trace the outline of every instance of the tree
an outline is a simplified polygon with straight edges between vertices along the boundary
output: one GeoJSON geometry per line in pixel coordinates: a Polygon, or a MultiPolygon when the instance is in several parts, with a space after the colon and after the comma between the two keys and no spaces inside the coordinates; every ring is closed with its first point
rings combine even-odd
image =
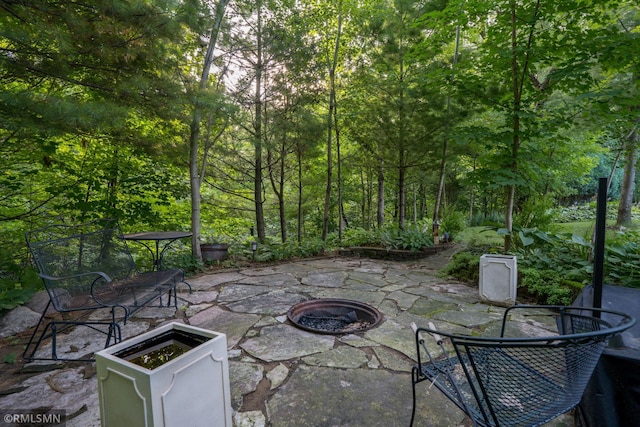
{"type": "MultiPolygon", "coordinates": [[[[603,12],[600,2],[588,2],[539,0],[532,2],[505,0],[496,2],[475,1],[464,5],[452,4],[447,8],[449,16],[454,17],[463,10],[462,28],[478,35],[478,68],[467,70],[467,76],[478,76],[476,82],[460,89],[477,96],[479,88],[485,88],[482,95],[487,107],[502,112],[505,122],[495,135],[496,173],[493,180],[505,189],[505,251],[509,250],[513,219],[518,197],[516,189],[529,187],[536,144],[550,138],[540,138],[542,134],[551,135],[576,119],[565,113],[564,121],[560,119],[562,112],[560,108],[550,118],[548,101],[557,90],[576,95],[587,92],[592,81],[589,73],[596,64],[594,45],[584,41],[597,37],[587,23],[599,21],[603,12]]],[[[472,81],[465,78],[463,82],[468,84],[472,81]]]]}
{"type": "MultiPolygon", "coordinates": [[[[185,13],[186,4],[163,4],[140,1],[90,1],[80,5],[70,2],[27,1],[3,3],[0,17],[2,29],[0,67],[2,82],[0,89],[0,138],[4,147],[12,152],[14,184],[2,188],[13,192],[11,219],[29,217],[43,211],[49,203],[62,200],[77,189],[78,182],[63,179],[52,181],[44,179],[52,171],[60,171],[67,145],[79,147],[81,151],[93,143],[113,146],[113,152],[156,153],[157,157],[166,155],[174,149],[162,143],[168,137],[160,132],[152,132],[140,122],[154,123],[164,130],[170,130],[169,122],[182,114],[183,87],[176,73],[180,57],[178,47],[193,28],[185,13]]],[[[110,178],[101,184],[115,192],[118,188],[110,178]]],[[[81,210],[95,208],[86,203],[73,205],[81,210]]],[[[94,215],[113,213],[80,211],[94,215]]],[[[88,180],[96,177],[82,176],[88,180]]]]}
{"type": "Polygon", "coordinates": [[[213,64],[213,56],[225,11],[227,5],[230,0],[218,0],[215,9],[212,26],[203,63],[198,89],[196,96],[196,102],[193,108],[193,116],[190,127],[189,150],[189,162],[191,198],[192,250],[193,256],[201,260],[202,256],[200,248],[201,214],[201,187],[206,167],[206,162],[207,150],[205,149],[202,162],[199,161],[200,153],[199,149],[200,143],[200,131],[203,106],[199,100],[201,93],[205,93],[208,89],[210,72],[213,64]]]}
{"type": "MultiPolygon", "coordinates": [[[[337,10],[337,18],[334,48],[333,47],[332,58],[328,65],[329,105],[326,124],[327,132],[326,155],[327,159],[325,195],[324,202],[322,228],[322,240],[326,240],[329,226],[329,216],[331,201],[331,193],[333,169],[332,141],[334,130],[337,138],[338,128],[333,126],[336,125],[336,111],[337,107],[336,90],[336,69],[337,71],[342,32],[343,18],[343,2],[339,0],[337,10]]],[[[339,221],[343,220],[339,217],[339,221]]]]}

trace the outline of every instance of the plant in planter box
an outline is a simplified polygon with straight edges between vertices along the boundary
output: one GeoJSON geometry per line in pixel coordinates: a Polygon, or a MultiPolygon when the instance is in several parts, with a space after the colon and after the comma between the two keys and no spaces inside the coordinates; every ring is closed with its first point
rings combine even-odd
{"type": "Polygon", "coordinates": [[[228,238],[222,236],[210,235],[205,235],[200,246],[202,257],[204,261],[221,261],[228,258],[229,240],[228,238]]]}

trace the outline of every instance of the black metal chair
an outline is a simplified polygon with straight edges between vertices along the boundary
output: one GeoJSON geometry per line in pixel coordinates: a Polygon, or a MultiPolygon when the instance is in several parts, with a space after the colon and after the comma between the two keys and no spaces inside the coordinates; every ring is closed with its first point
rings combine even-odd
{"type": "Polygon", "coordinates": [[[578,307],[550,306],[514,306],[505,310],[500,337],[485,337],[451,334],[436,330],[433,324],[429,322],[429,328],[420,328],[414,325],[418,362],[412,371],[413,405],[411,424],[413,426],[416,410],[416,385],[426,380],[436,386],[442,393],[471,418],[474,426],[539,426],[572,409],[578,404],[608,339],[633,326],[635,319],[626,314],[608,310],[578,307]],[[522,333],[511,322],[516,315],[525,316],[532,320],[553,316],[559,333],[536,337],[507,336],[522,333]],[[433,344],[424,342],[424,333],[434,337],[433,344]],[[606,313],[607,322],[601,318],[606,313]]]}
{"type": "Polygon", "coordinates": [[[120,323],[124,323],[138,310],[157,300],[162,307],[162,294],[168,294],[167,306],[171,304],[171,295],[177,310],[176,284],[184,282],[184,272],[179,269],[143,272],[138,271],[117,221],[112,219],[103,219],[80,225],[52,225],[26,233],[26,239],[34,263],[49,295],[50,299],[23,353],[25,361],[42,360],[94,360],[91,358],[59,357],[57,351],[57,339],[63,329],[80,325],[91,328],[106,335],[105,348],[122,340],[120,323]],[[48,338],[52,340],[51,357],[44,357],[36,354],[41,343],[48,338]],[[98,309],[107,309],[109,314],[102,320],[88,316],[98,309]],[[50,306],[60,313],[52,320],[46,320],[50,306]],[[36,332],[45,325],[38,338],[36,332]]]}

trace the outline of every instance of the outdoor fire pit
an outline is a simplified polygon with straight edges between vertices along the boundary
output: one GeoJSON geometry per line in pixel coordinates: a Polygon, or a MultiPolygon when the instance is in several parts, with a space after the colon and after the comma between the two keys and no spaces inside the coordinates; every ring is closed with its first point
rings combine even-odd
{"type": "Polygon", "coordinates": [[[382,318],[382,314],[375,308],[367,304],[357,301],[342,299],[332,299],[328,298],[311,300],[294,305],[287,313],[287,317],[295,326],[308,331],[324,334],[342,334],[366,331],[378,325],[382,318]]]}

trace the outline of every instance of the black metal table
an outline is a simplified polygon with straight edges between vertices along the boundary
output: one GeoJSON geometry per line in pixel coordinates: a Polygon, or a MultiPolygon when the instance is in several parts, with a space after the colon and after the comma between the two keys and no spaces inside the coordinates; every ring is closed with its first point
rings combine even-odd
{"type": "Polygon", "coordinates": [[[151,254],[153,261],[153,270],[162,270],[162,259],[167,248],[176,240],[193,236],[192,232],[176,231],[153,231],[151,232],[143,232],[126,234],[122,237],[126,240],[133,241],[140,243],[148,249],[151,254]],[[145,242],[155,242],[155,250],[150,244],[145,242]],[[166,242],[162,244],[162,246],[160,242],[166,242]]]}

